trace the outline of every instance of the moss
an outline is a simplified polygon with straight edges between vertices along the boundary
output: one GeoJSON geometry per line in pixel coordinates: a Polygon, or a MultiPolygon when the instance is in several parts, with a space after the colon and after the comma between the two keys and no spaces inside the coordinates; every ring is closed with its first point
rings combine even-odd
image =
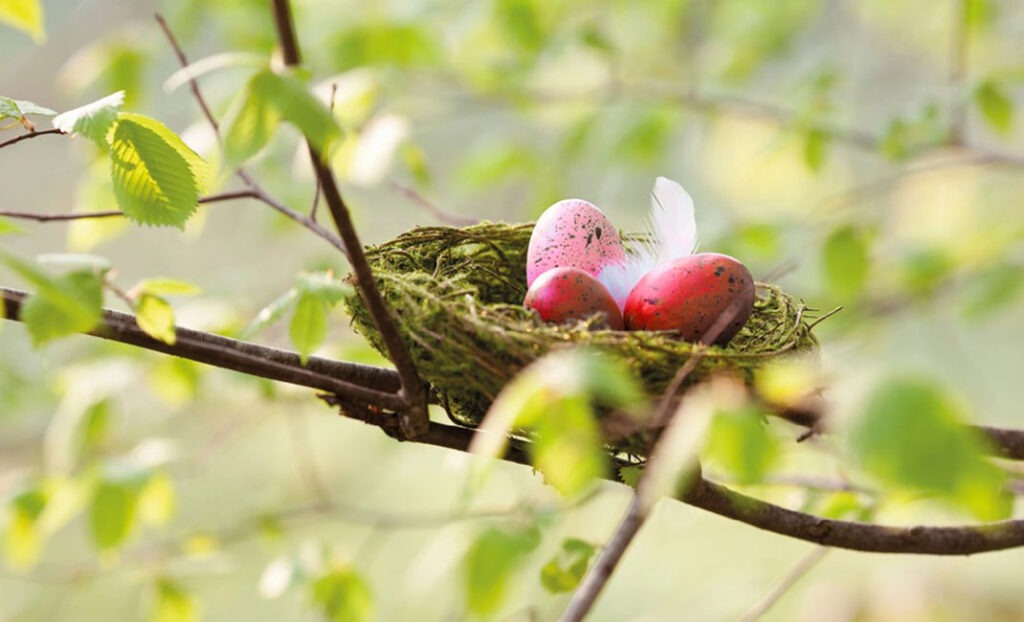
{"type": "MultiPolygon", "coordinates": [[[[486,223],[465,228],[420,227],[367,250],[367,257],[421,374],[461,424],[476,425],[502,387],[525,365],[554,349],[586,344],[618,355],[642,383],[652,397],[662,393],[676,370],[694,353],[694,345],[680,340],[669,332],[629,332],[591,329],[587,320],[571,326],[549,326],[520,305],[526,292],[525,261],[533,223],[513,225],[486,223]]],[[[759,284],[753,313],[744,328],[725,347],[711,347],[687,379],[691,384],[718,370],[730,370],[750,380],[753,370],[770,359],[792,351],[815,348],[816,342],[805,319],[804,306],[774,286],[759,284]]],[[[384,347],[358,295],[344,301],[356,327],[382,353],[384,347]]]]}

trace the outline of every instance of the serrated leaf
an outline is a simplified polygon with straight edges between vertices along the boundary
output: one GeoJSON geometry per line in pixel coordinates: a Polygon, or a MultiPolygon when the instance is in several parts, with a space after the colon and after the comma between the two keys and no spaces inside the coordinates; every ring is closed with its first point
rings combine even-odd
{"type": "Polygon", "coordinates": [[[322,614],[329,620],[335,622],[366,622],[372,619],[374,610],[372,594],[367,583],[360,574],[350,567],[332,569],[315,580],[311,585],[313,601],[322,614]]]}
{"type": "Polygon", "coordinates": [[[289,328],[289,334],[291,341],[301,356],[303,363],[313,351],[323,343],[327,333],[327,312],[325,303],[317,296],[309,293],[299,295],[289,328]]]}
{"type": "Polygon", "coordinates": [[[37,289],[36,293],[28,298],[22,306],[21,315],[35,344],[39,345],[56,338],[76,333],[87,332],[96,327],[102,318],[102,288],[99,275],[89,272],[75,272],[53,279],[15,258],[6,255],[3,260],[37,289]]]}
{"type": "Polygon", "coordinates": [[[846,298],[854,297],[863,290],[867,282],[869,261],[867,237],[851,225],[842,225],[830,233],[823,246],[822,255],[823,268],[829,289],[836,295],[846,298]]]}
{"type": "Polygon", "coordinates": [[[185,223],[198,207],[198,199],[204,187],[207,173],[206,163],[181,141],[179,137],[158,122],[140,115],[120,113],[111,146],[111,175],[118,204],[127,217],[141,224],[174,226],[183,229],[185,223]]]}
{"type": "Polygon", "coordinates": [[[255,88],[253,82],[258,78],[254,76],[236,101],[224,122],[225,127],[223,145],[225,162],[229,166],[235,166],[249,159],[267,145],[273,137],[281,117],[280,111],[265,97],[262,89],[255,88]]]}
{"type": "Polygon", "coordinates": [[[135,308],[137,324],[146,334],[155,339],[171,345],[176,342],[176,335],[173,310],[170,304],[162,298],[151,294],[142,294],[137,299],[135,308]]]}
{"type": "Polygon", "coordinates": [[[542,567],[540,574],[541,583],[550,593],[563,593],[572,591],[577,587],[585,574],[592,558],[596,552],[596,547],[588,542],[574,538],[564,540],[558,553],[542,567]]]}
{"type": "Polygon", "coordinates": [[[1001,134],[1008,134],[1012,127],[1014,112],[1013,102],[1000,84],[991,80],[986,80],[979,85],[974,94],[975,100],[986,122],[997,132],[1001,134]]]}
{"type": "Polygon", "coordinates": [[[90,510],[90,529],[94,543],[100,550],[106,551],[117,547],[123,543],[134,530],[137,520],[137,509],[141,482],[137,478],[119,477],[109,477],[101,480],[95,489],[90,510]]]}
{"type": "Polygon", "coordinates": [[[1005,473],[983,457],[984,442],[974,430],[965,425],[966,419],[957,402],[935,383],[915,378],[893,378],[884,381],[872,392],[863,410],[851,423],[848,432],[850,450],[860,466],[880,482],[897,490],[929,493],[954,502],[984,520],[1006,518],[1012,508],[1012,500],[1004,489],[1005,473]]]}
{"type": "Polygon", "coordinates": [[[33,129],[32,123],[28,121],[27,116],[30,115],[51,116],[56,114],[56,111],[50,109],[28,101],[14,99],[2,96],[0,96],[0,120],[11,118],[20,122],[29,129],[33,129]]]}
{"type": "Polygon", "coordinates": [[[187,295],[196,295],[201,291],[198,287],[185,281],[174,279],[158,277],[141,279],[131,290],[158,296],[187,295]]]}
{"type": "Polygon", "coordinates": [[[296,126],[313,146],[317,152],[326,153],[341,138],[341,129],[336,120],[327,107],[311,93],[304,83],[291,74],[278,74],[268,69],[256,73],[249,83],[250,90],[264,101],[269,102],[284,120],[296,126]]]}
{"type": "Polygon", "coordinates": [[[166,578],[160,578],[156,584],[152,611],[150,617],[151,622],[194,622],[199,619],[199,608],[195,598],[186,591],[183,586],[166,578]]]}
{"type": "Polygon", "coordinates": [[[524,562],[526,558],[539,544],[540,536],[537,528],[532,528],[510,531],[494,528],[488,528],[475,539],[467,552],[464,567],[464,575],[467,605],[470,611],[478,615],[484,616],[494,613],[502,604],[512,574],[524,562]]]}
{"type": "Polygon", "coordinates": [[[53,120],[53,126],[67,134],[84,136],[95,142],[105,149],[108,145],[108,140],[111,129],[117,120],[120,109],[124,102],[125,96],[125,91],[119,91],[103,98],[57,115],[53,120]]]}
{"type": "Polygon", "coordinates": [[[0,21],[29,34],[36,43],[42,43],[46,38],[43,23],[43,11],[39,0],[0,0],[0,21]]]}
{"type": "Polygon", "coordinates": [[[299,273],[296,282],[296,286],[299,292],[316,296],[329,306],[334,306],[345,297],[353,294],[353,288],[337,279],[327,272],[305,273],[299,273]]]}

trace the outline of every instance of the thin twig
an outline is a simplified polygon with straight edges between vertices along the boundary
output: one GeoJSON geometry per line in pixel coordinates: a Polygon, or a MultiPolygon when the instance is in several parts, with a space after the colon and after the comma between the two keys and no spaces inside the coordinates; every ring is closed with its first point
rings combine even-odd
{"type": "MultiPolygon", "coordinates": [[[[158,11],[154,16],[172,47],[180,63],[183,68],[188,68],[189,62],[182,48],[162,15],[158,11]]],[[[194,76],[190,76],[189,83],[193,95],[201,109],[203,114],[213,129],[215,134],[219,134],[219,126],[211,110],[207,104],[199,89],[197,81],[194,76]]]]}
{"type": "Polygon", "coordinates": [[[46,214],[5,210],[0,210],[0,216],[15,219],[30,220],[43,223],[48,222],[56,222],[103,218],[116,217],[124,216],[123,212],[116,210],[83,213],[63,214],[46,214]]]}
{"type": "MultiPolygon", "coordinates": [[[[316,221],[320,198],[321,198],[322,190],[319,180],[317,178],[314,197],[309,215],[311,220],[316,221]]],[[[333,115],[335,104],[337,89],[337,83],[332,81],[328,109],[333,115]]]]}
{"type": "Polygon", "coordinates": [[[26,140],[47,135],[64,135],[64,132],[58,129],[47,129],[49,130],[34,131],[16,136],[0,143],[0,149],[17,143],[26,140]]]}
{"type": "Polygon", "coordinates": [[[737,622],[754,622],[762,616],[776,603],[810,570],[828,553],[829,549],[825,547],[816,547],[802,558],[798,562],[787,574],[779,585],[768,594],[763,600],[756,603],[739,618],[737,622]]]}
{"type": "MultiPolygon", "coordinates": [[[[402,381],[400,396],[406,406],[399,414],[402,432],[405,436],[412,437],[427,432],[429,421],[426,407],[427,395],[423,382],[420,378],[407,346],[399,334],[390,312],[380,293],[351,218],[349,210],[338,188],[334,175],[321,156],[307,139],[307,145],[316,176],[322,189],[324,199],[343,243],[358,284],[360,294],[402,381]]],[[[286,0],[272,0],[275,21],[285,66],[296,66],[302,61],[295,33],[290,3],[286,0]]]]}
{"type": "Polygon", "coordinates": [[[412,188],[392,181],[389,185],[391,189],[401,194],[415,203],[431,214],[434,218],[443,223],[455,226],[467,226],[481,223],[478,219],[451,214],[441,209],[425,198],[418,192],[412,188]]]}

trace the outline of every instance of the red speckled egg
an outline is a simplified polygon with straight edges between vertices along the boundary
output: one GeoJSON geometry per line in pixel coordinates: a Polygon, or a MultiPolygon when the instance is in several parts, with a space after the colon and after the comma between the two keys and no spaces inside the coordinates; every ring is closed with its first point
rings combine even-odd
{"type": "Polygon", "coordinates": [[[754,281],[748,269],[739,261],[729,256],[713,253],[702,253],[683,257],[656,268],[641,279],[627,297],[624,309],[624,320],[628,330],[678,330],[687,341],[697,342],[734,303],[740,307],[735,316],[713,342],[724,345],[743,327],[752,311],[755,294],[754,281]]]}
{"type": "Polygon", "coordinates": [[[568,199],[556,203],[547,209],[538,220],[530,239],[527,258],[527,286],[531,286],[538,277],[550,269],[558,267],[575,267],[595,276],[608,264],[622,262],[626,255],[617,231],[601,210],[587,201],[576,199],[568,199]]]}
{"type": "Polygon", "coordinates": [[[587,272],[573,267],[561,267],[546,271],[535,280],[525,296],[524,307],[536,310],[543,320],[559,324],[588,318],[598,313],[604,313],[609,328],[621,331],[624,327],[622,316],[615,301],[605,287],[587,272]]]}

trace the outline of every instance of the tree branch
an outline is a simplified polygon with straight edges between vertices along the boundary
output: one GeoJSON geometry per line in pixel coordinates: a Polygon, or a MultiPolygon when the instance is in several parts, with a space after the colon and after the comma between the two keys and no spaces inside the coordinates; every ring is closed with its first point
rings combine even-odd
{"type": "MultiPolygon", "coordinates": [[[[406,405],[399,413],[402,434],[411,437],[426,433],[428,428],[427,403],[425,386],[416,369],[406,344],[401,338],[390,312],[377,287],[375,279],[366,259],[362,244],[357,235],[347,206],[339,191],[334,175],[319,153],[307,142],[309,153],[323,196],[345,248],[362,297],[375,326],[381,335],[390,358],[394,364],[401,380],[400,396],[406,405]]],[[[298,65],[302,60],[295,33],[289,0],[271,0],[279,39],[285,64],[289,66],[298,65]]]]}
{"type": "Polygon", "coordinates": [[[19,135],[0,143],[0,149],[17,143],[26,140],[47,135],[64,135],[64,132],[58,129],[46,129],[48,130],[34,131],[19,135]]]}
{"type": "MultiPolygon", "coordinates": [[[[310,356],[303,367],[298,354],[186,328],[176,327],[176,342],[173,346],[154,339],[139,328],[133,315],[105,309],[102,324],[88,334],[95,336],[247,374],[348,396],[357,400],[378,404],[388,408],[398,408],[404,405],[395,393],[398,387],[398,377],[392,370],[310,356]]],[[[3,303],[4,318],[20,321],[21,307],[29,294],[21,291],[0,287],[3,303]]]]}
{"type": "Polygon", "coordinates": [[[756,603],[740,618],[738,622],[753,622],[762,616],[790,589],[828,553],[829,549],[825,547],[816,547],[802,558],[798,562],[787,574],[779,585],[774,589],[762,600],[756,603]]]}

